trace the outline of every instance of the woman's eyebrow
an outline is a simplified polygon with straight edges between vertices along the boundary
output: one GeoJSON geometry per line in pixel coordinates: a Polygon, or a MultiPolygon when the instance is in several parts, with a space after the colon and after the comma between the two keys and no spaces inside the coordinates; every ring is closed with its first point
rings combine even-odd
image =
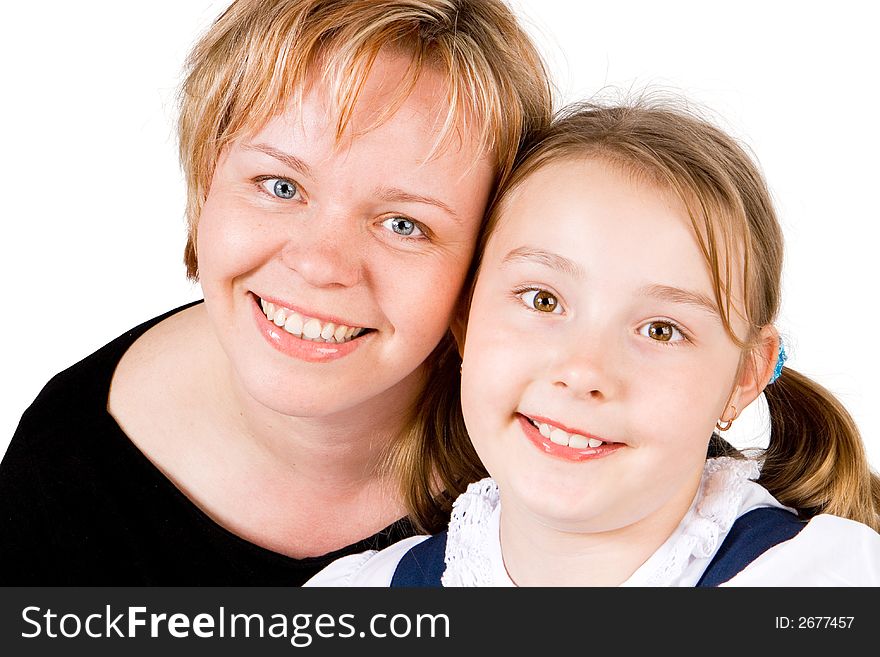
{"type": "Polygon", "coordinates": [[[253,144],[245,143],[242,148],[248,150],[261,152],[283,163],[289,167],[303,173],[308,176],[311,176],[311,169],[306,163],[299,158],[291,154],[286,153],[266,144],[261,143],[253,144]]]}
{"type": "Polygon", "coordinates": [[[534,262],[556,270],[571,277],[580,278],[585,278],[585,272],[577,263],[563,256],[543,249],[524,246],[512,250],[502,259],[502,264],[506,264],[519,261],[534,262]]]}
{"type": "Polygon", "coordinates": [[[713,315],[719,316],[717,306],[714,300],[702,293],[671,286],[655,284],[643,288],[638,292],[643,296],[647,296],[673,303],[691,305],[708,312],[713,315]]]}
{"type": "Polygon", "coordinates": [[[452,218],[459,222],[461,221],[457,214],[449,205],[437,198],[425,195],[410,192],[397,188],[379,188],[376,193],[381,200],[389,202],[410,203],[410,202],[427,204],[435,206],[449,214],[452,218]]]}

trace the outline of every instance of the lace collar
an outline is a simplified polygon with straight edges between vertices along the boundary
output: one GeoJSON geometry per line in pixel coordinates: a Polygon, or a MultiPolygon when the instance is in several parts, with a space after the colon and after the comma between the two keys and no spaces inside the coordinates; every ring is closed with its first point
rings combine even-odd
{"type": "MultiPolygon", "coordinates": [[[[694,586],[736,518],[749,509],[761,506],[783,506],[753,480],[759,476],[759,466],[755,461],[720,457],[707,460],[699,489],[689,510],[669,539],[624,582],[622,586],[694,586]]],[[[443,586],[513,586],[502,564],[499,534],[500,498],[497,484],[490,477],[471,484],[454,503],[449,527],[445,560],[447,566],[442,579],[443,586]]]]}

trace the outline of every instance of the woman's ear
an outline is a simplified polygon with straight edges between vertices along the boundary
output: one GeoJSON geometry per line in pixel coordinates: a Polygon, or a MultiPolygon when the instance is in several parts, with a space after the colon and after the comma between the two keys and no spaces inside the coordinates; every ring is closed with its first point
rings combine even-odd
{"type": "Polygon", "coordinates": [[[780,338],[778,332],[774,326],[768,325],[762,328],[755,345],[744,355],[737,381],[732,397],[732,402],[740,412],[759,396],[768,383],[774,371],[779,353],[780,338]]]}

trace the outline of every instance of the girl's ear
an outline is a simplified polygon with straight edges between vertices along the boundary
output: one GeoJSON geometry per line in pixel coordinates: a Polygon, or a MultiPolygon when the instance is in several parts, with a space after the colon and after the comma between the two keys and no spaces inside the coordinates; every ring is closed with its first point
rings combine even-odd
{"type": "Polygon", "coordinates": [[[744,356],[736,386],[730,400],[740,412],[759,396],[768,383],[774,371],[779,352],[780,337],[775,327],[770,324],[762,328],[755,346],[744,356]]]}

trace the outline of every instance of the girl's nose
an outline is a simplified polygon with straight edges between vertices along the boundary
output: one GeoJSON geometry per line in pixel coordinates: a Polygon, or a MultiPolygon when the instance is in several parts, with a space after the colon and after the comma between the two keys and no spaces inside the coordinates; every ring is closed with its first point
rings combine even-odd
{"type": "Polygon", "coordinates": [[[552,372],[553,385],[579,398],[598,400],[608,399],[616,395],[620,387],[622,362],[614,355],[618,350],[614,343],[598,334],[582,335],[577,339],[571,339],[569,345],[557,352],[552,372]]]}
{"type": "Polygon", "coordinates": [[[291,233],[281,252],[282,261],[290,269],[297,272],[307,283],[315,287],[352,287],[360,281],[362,269],[362,235],[352,229],[351,222],[314,215],[297,226],[291,233]]]}

